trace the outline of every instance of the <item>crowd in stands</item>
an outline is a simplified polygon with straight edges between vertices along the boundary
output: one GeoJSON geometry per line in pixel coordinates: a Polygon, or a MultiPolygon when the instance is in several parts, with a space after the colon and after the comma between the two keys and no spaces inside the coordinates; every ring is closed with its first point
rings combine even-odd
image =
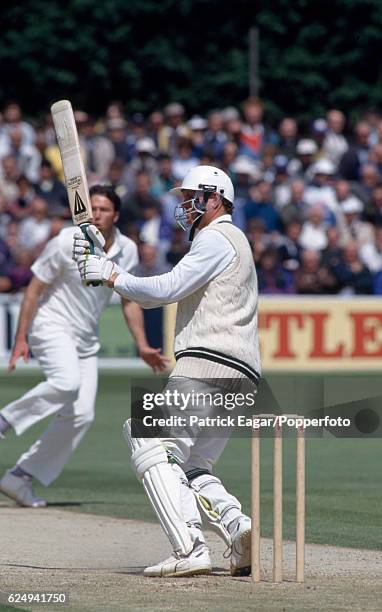
{"type": "MultiPolygon", "coordinates": [[[[122,201],[119,228],[139,244],[141,260],[137,275],[152,275],[169,271],[189,249],[188,237],[175,223],[173,213],[177,200],[168,190],[180,184],[188,169],[198,164],[213,164],[230,174],[235,187],[234,222],[247,234],[257,268],[260,294],[382,294],[382,117],[375,111],[366,111],[353,126],[339,109],[328,110],[325,117],[315,118],[302,128],[293,117],[286,117],[275,127],[267,123],[262,102],[251,97],[240,106],[212,110],[205,116],[187,116],[183,106],[175,102],[146,116],[136,113],[127,118],[120,103],[110,102],[104,117],[95,119],[82,110],[75,113],[89,184],[106,183],[113,185],[122,201]]],[[[0,116],[0,292],[16,292],[25,287],[31,278],[30,266],[49,240],[71,222],[59,153],[50,116],[40,123],[25,121],[19,103],[7,103],[0,116]]]]}

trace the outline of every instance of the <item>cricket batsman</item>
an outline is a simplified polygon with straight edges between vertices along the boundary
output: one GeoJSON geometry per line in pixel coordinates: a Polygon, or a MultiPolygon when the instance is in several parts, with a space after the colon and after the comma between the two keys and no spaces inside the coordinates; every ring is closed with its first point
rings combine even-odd
{"type": "MultiPolygon", "coordinates": [[[[91,292],[80,280],[77,267],[72,258],[73,226],[62,230],[59,235],[50,241],[32,267],[33,277],[23,299],[13,351],[9,363],[9,371],[13,370],[20,356],[27,362],[30,348],[46,376],[46,380],[37,385],[20,398],[4,407],[0,412],[0,440],[12,427],[18,436],[44,417],[55,415],[48,427],[34,445],[20,457],[15,466],[6,472],[0,482],[0,491],[21,505],[34,508],[48,505],[46,501],[36,496],[33,490],[33,478],[47,487],[57,478],[93,422],[98,377],[97,354],[100,347],[98,336],[98,322],[102,312],[110,302],[112,291],[106,286],[94,287],[91,292]]],[[[108,260],[130,271],[138,262],[137,248],[134,242],[120,233],[114,225],[118,219],[120,199],[110,186],[95,185],[90,190],[95,234],[102,235],[108,260]]],[[[156,371],[164,370],[167,360],[159,350],[148,346],[144,331],[142,311],[138,305],[127,298],[122,298],[122,307],[126,322],[134,337],[141,357],[156,371]]]]}
{"type": "MultiPolygon", "coordinates": [[[[176,364],[170,375],[166,390],[178,389],[184,392],[212,393],[225,384],[257,388],[260,376],[260,361],[257,322],[258,291],[255,267],[247,237],[232,222],[234,191],[230,178],[220,168],[202,165],[192,168],[186,175],[181,186],[174,190],[183,199],[175,210],[175,217],[183,229],[190,230],[191,249],[169,273],[148,278],[137,278],[123,270],[109,259],[89,254],[89,244],[79,232],[74,235],[74,253],[81,276],[87,282],[100,281],[127,299],[135,301],[145,309],[178,302],[174,348],[176,364]]],[[[129,419],[124,425],[124,435],[132,450],[132,465],[146,492],[173,549],[173,554],[167,559],[145,570],[143,575],[169,577],[211,573],[211,563],[208,549],[201,528],[200,508],[231,549],[231,575],[246,575],[250,573],[250,519],[242,513],[240,502],[227,491],[221,481],[211,471],[223,451],[228,438],[217,435],[207,439],[197,435],[175,438],[137,438],[132,435],[131,423],[129,419]]]]}

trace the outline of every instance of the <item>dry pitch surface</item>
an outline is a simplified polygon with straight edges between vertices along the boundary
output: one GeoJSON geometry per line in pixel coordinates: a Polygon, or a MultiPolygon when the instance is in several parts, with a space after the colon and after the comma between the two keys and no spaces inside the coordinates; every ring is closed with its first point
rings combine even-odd
{"type": "Polygon", "coordinates": [[[70,599],[70,606],[21,606],[25,609],[80,611],[141,611],[206,609],[210,612],[232,610],[361,610],[374,611],[381,610],[382,592],[382,552],[309,545],[306,552],[306,582],[300,586],[293,582],[294,547],[292,543],[286,543],[284,552],[286,581],[278,586],[269,582],[272,559],[271,541],[263,540],[263,564],[266,580],[258,585],[252,585],[249,578],[231,578],[228,569],[228,561],[223,558],[224,545],[213,533],[207,532],[214,568],[213,576],[178,579],[148,579],[141,576],[142,567],[159,560],[169,553],[169,547],[160,527],[149,523],[74,513],[53,509],[30,510],[18,508],[0,501],[0,591],[22,590],[68,592],[70,599]]]}

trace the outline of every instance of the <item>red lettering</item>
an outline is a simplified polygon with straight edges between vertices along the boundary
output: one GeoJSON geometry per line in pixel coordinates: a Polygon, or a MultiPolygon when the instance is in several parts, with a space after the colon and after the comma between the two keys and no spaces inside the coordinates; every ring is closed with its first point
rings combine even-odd
{"type": "Polygon", "coordinates": [[[349,317],[352,319],[354,328],[354,345],[351,357],[382,357],[382,343],[377,341],[376,336],[376,332],[382,330],[382,314],[378,312],[359,313],[351,312],[349,317]],[[374,350],[367,350],[366,341],[370,341],[374,343],[374,350]]]}
{"type": "Polygon", "coordinates": [[[290,324],[295,321],[299,330],[303,327],[303,319],[304,315],[300,313],[290,312],[285,312],[281,313],[277,312],[273,312],[269,313],[264,313],[261,318],[261,326],[269,330],[272,321],[275,320],[278,324],[278,336],[279,344],[276,351],[272,356],[274,358],[297,358],[291,346],[291,333],[290,324]]]}
{"type": "Polygon", "coordinates": [[[342,357],[344,354],[344,344],[342,343],[338,344],[334,349],[330,350],[326,348],[327,333],[326,332],[326,321],[331,315],[327,313],[312,312],[314,313],[309,313],[309,317],[311,318],[313,326],[313,346],[311,351],[309,357],[314,358],[329,358],[327,359],[342,357]]]}

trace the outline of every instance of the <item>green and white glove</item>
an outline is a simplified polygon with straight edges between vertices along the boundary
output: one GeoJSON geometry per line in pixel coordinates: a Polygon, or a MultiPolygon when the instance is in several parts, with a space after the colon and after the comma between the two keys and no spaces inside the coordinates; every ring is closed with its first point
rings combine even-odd
{"type": "Polygon", "coordinates": [[[72,258],[75,262],[80,256],[92,254],[92,246],[94,246],[94,254],[100,257],[105,256],[103,248],[105,244],[105,240],[101,232],[93,225],[88,225],[85,232],[86,237],[83,232],[79,230],[75,232],[73,238],[72,258]]]}
{"type": "Polygon", "coordinates": [[[105,257],[99,257],[95,255],[82,255],[76,257],[77,264],[81,278],[87,285],[95,282],[101,284],[107,284],[110,280],[111,276],[115,273],[119,274],[124,272],[121,267],[105,257]]]}

